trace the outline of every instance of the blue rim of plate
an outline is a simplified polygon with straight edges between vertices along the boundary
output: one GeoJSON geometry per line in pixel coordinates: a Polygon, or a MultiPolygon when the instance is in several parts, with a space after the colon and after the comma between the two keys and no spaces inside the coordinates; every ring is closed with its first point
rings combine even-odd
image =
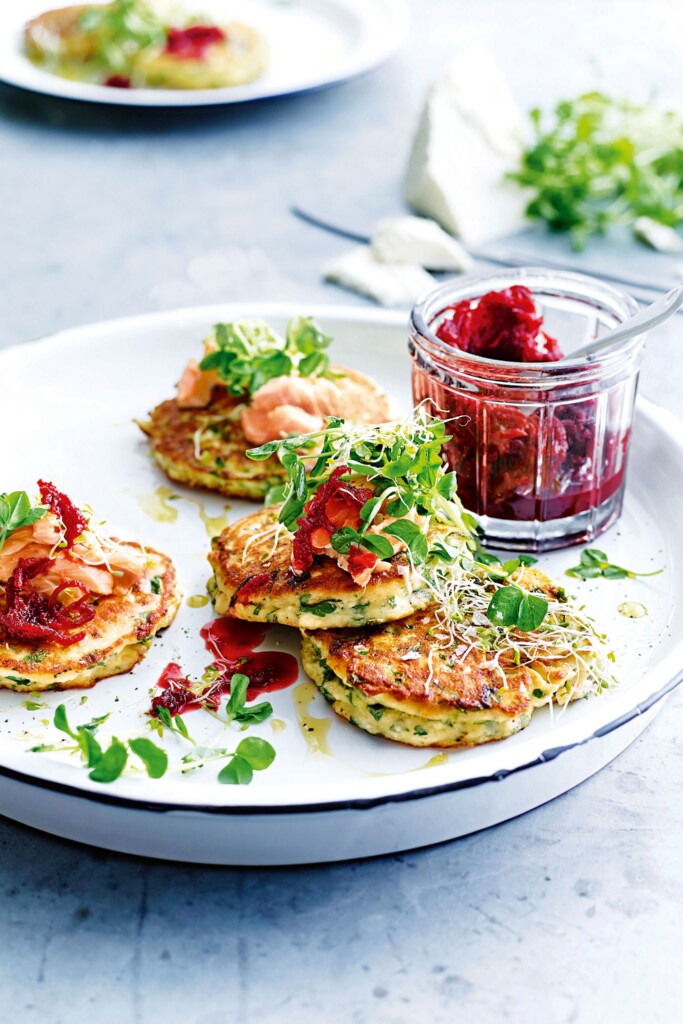
{"type": "Polygon", "coordinates": [[[683,668],[669,682],[645,700],[582,740],[544,751],[533,760],[511,769],[501,769],[491,774],[403,793],[377,797],[314,803],[299,806],[267,805],[251,806],[199,805],[188,803],[159,803],[97,791],[83,790],[71,785],[34,777],[13,769],[0,765],[0,776],[31,786],[86,800],[136,811],[159,813],[184,812],[231,816],[301,815],[322,813],[332,811],[355,811],[372,809],[379,806],[428,798],[505,780],[509,777],[554,760],[563,754],[609,735],[646,713],[674,691],[683,681],[683,668]]]}

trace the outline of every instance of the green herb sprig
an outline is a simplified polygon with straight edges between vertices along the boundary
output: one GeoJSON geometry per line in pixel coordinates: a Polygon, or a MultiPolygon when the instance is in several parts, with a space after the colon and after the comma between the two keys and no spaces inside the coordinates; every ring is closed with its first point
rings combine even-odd
{"type": "Polygon", "coordinates": [[[106,783],[114,781],[121,775],[128,761],[129,752],[138,757],[142,762],[150,778],[157,779],[164,775],[168,766],[168,754],[145,737],[122,741],[113,736],[108,747],[103,749],[96,737],[97,729],[109,718],[109,714],[96,717],[89,722],[75,727],[70,725],[64,704],[59,704],[55,711],[53,721],[55,728],[64,733],[76,742],[72,747],[43,744],[30,748],[32,752],[41,752],[63,750],[79,753],[86,767],[90,769],[89,778],[95,782],[106,783]]]}
{"type": "Polygon", "coordinates": [[[249,680],[247,676],[241,673],[237,673],[232,676],[230,684],[230,696],[226,706],[226,714],[228,724],[234,721],[240,723],[245,727],[250,724],[257,724],[267,719],[273,712],[272,705],[267,700],[258,704],[246,705],[247,692],[249,684],[249,680]]]}
{"type": "Polygon", "coordinates": [[[441,450],[448,437],[444,421],[430,418],[422,405],[404,422],[374,427],[356,427],[339,418],[329,417],[325,430],[314,434],[293,436],[282,441],[269,442],[247,452],[248,457],[257,461],[277,455],[286,471],[288,480],[277,495],[283,502],[278,519],[293,533],[307,503],[338,467],[347,466],[349,471],[340,478],[372,487],[373,495],[360,509],[361,526],[357,529],[347,526],[335,531],[331,538],[332,547],[341,554],[348,552],[352,544],[371,551],[382,559],[395,553],[389,537],[396,537],[404,542],[414,564],[422,564],[430,558],[446,561],[453,555],[440,543],[430,550],[426,527],[406,517],[411,514],[448,525],[467,542],[471,533],[457,495],[456,476],[444,468],[441,450]],[[378,533],[369,531],[380,510],[395,521],[388,524],[378,533]],[[306,464],[313,456],[315,465],[307,469],[306,464]]]}
{"type": "Polygon", "coordinates": [[[24,490],[0,494],[0,551],[9,536],[17,530],[25,526],[31,525],[45,516],[48,510],[44,507],[38,506],[33,507],[29,496],[24,490]]]}
{"type": "Polygon", "coordinates": [[[570,231],[573,247],[580,251],[590,236],[603,234],[611,224],[632,225],[638,216],[646,216],[664,225],[678,228],[683,222],[683,119],[679,113],[658,109],[649,102],[643,106],[624,99],[613,99],[599,92],[592,92],[558,103],[550,117],[545,117],[538,108],[530,112],[536,139],[523,155],[520,169],[510,176],[518,183],[533,190],[534,194],[527,208],[529,217],[545,221],[553,231],[570,231]]]}
{"type": "Polygon", "coordinates": [[[602,551],[592,548],[588,548],[581,552],[579,565],[566,570],[566,575],[576,578],[589,579],[601,578],[616,580],[627,578],[631,579],[654,576],[660,574],[664,569],[659,569],[652,572],[641,573],[630,570],[610,562],[607,555],[602,551]]]}
{"type": "Polygon", "coordinates": [[[326,351],[333,339],[320,329],[312,317],[299,317],[288,322],[284,338],[262,320],[250,319],[215,325],[213,338],[217,348],[202,359],[199,369],[215,371],[225,384],[229,393],[236,396],[251,395],[270,379],[290,375],[295,371],[301,376],[333,376],[326,351]]]}
{"type": "Polygon", "coordinates": [[[162,47],[166,43],[167,29],[150,5],[142,0],[113,0],[105,5],[89,7],[79,17],[79,27],[83,32],[92,34],[95,44],[95,62],[116,73],[125,74],[130,72],[132,59],[141,51],[151,47],[162,47]]]}
{"type": "Polygon", "coordinates": [[[228,762],[219,772],[217,778],[220,784],[247,785],[252,781],[254,771],[266,770],[275,759],[276,753],[271,744],[258,737],[247,737],[240,742],[234,751],[209,747],[197,747],[182,758],[186,766],[182,771],[187,772],[204,766],[207,762],[226,758],[228,762]]]}

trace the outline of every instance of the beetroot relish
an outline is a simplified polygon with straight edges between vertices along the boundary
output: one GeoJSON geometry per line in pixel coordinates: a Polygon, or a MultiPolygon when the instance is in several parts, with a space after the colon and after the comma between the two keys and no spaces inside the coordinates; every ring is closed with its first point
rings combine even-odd
{"type": "Polygon", "coordinates": [[[537,312],[532,293],[526,287],[517,285],[501,291],[491,291],[476,299],[463,300],[441,311],[453,313],[451,317],[443,321],[436,330],[437,337],[446,343],[471,354],[514,362],[551,362],[561,359],[563,354],[556,340],[541,331],[543,319],[537,312]]]}
{"type": "Polygon", "coordinates": [[[209,47],[217,43],[226,41],[226,33],[217,26],[193,25],[183,29],[175,28],[168,28],[167,41],[164,52],[185,59],[203,60],[206,56],[206,52],[209,47]]]}
{"type": "MultiPolygon", "coordinates": [[[[303,515],[297,521],[297,528],[293,540],[292,567],[295,573],[302,573],[312,566],[314,555],[328,545],[333,534],[344,525],[357,529],[361,526],[360,510],[366,502],[373,497],[373,489],[365,487],[356,487],[340,479],[350,471],[347,466],[338,466],[329,478],[317,491],[305,506],[303,515]]],[[[363,563],[372,567],[377,562],[377,556],[368,551],[369,560],[363,563]]]]}
{"type": "Polygon", "coordinates": [[[207,703],[216,710],[223,696],[229,694],[231,677],[237,673],[245,674],[250,680],[246,699],[251,701],[260,694],[285,688],[293,684],[299,676],[297,659],[282,651],[254,651],[263,642],[268,626],[223,618],[214,620],[201,628],[200,633],[207,649],[214,659],[213,665],[219,676],[206,687],[205,694],[195,695],[189,688],[191,684],[177,663],[169,663],[158,678],[157,685],[162,692],[153,696],[149,713],[154,716],[158,707],[165,707],[172,716],[196,709],[207,703]]]}
{"type": "Polygon", "coordinates": [[[91,621],[95,616],[95,610],[89,602],[90,592],[86,587],[73,581],[64,581],[48,599],[31,588],[30,584],[33,579],[48,572],[55,563],[50,558],[28,558],[19,560],[15,569],[5,585],[5,607],[0,612],[0,639],[28,644],[46,642],[67,648],[85,638],[85,631],[73,632],[91,621]],[[61,603],[60,596],[66,588],[79,590],[81,596],[66,606],[61,603]]]}
{"type": "Polygon", "coordinates": [[[65,494],[57,489],[53,484],[39,479],[38,484],[42,502],[47,505],[51,512],[61,520],[65,530],[65,537],[67,548],[71,548],[76,539],[83,533],[88,524],[87,518],[81,510],[77,508],[65,494]]]}
{"type": "Polygon", "coordinates": [[[125,89],[132,88],[132,81],[126,76],[118,74],[112,74],[106,78],[103,84],[108,87],[117,88],[123,88],[125,89]]]}

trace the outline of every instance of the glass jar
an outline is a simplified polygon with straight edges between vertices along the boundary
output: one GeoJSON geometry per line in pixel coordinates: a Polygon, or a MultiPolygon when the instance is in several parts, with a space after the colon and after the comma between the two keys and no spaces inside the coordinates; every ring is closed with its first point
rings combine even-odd
{"type": "Polygon", "coordinates": [[[633,298],[618,289],[581,274],[534,268],[521,268],[503,273],[448,281],[415,306],[411,314],[410,349],[414,402],[426,402],[432,414],[448,421],[447,460],[458,477],[458,491],[464,507],[478,516],[485,542],[520,551],[538,552],[593,540],[618,518],[622,507],[628,451],[644,334],[630,339],[617,351],[590,361],[571,358],[571,351],[617,326],[639,310],[633,298]],[[434,333],[453,304],[521,284],[532,292],[538,312],[543,315],[543,331],[557,339],[566,359],[561,362],[529,363],[501,361],[463,352],[440,340],[434,333]]]}

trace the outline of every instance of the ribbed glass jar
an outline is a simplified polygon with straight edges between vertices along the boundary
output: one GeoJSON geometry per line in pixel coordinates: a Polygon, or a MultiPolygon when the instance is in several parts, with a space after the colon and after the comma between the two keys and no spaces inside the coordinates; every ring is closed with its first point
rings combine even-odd
{"type": "Polygon", "coordinates": [[[546,269],[523,268],[503,273],[446,282],[413,308],[409,344],[413,367],[413,396],[416,404],[426,401],[432,414],[449,422],[448,462],[458,475],[458,491],[465,507],[478,516],[486,542],[522,551],[544,551],[594,539],[619,517],[622,505],[629,443],[644,335],[634,337],[615,353],[590,361],[570,358],[572,351],[631,317],[639,308],[628,294],[588,276],[546,269]],[[519,284],[531,290],[546,333],[557,339],[568,358],[559,363],[521,363],[496,360],[463,352],[440,340],[435,334],[450,305],[519,284]]]}

